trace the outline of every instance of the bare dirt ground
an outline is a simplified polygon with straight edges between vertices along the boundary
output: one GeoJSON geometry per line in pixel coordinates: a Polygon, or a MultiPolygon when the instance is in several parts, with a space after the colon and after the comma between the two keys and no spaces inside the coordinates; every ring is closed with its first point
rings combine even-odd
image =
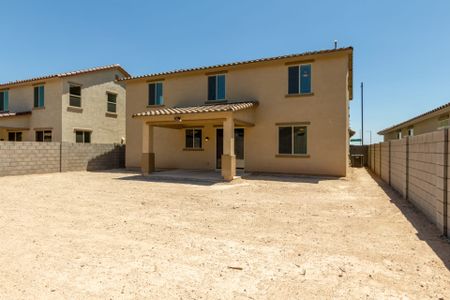
{"type": "Polygon", "coordinates": [[[210,184],[155,182],[127,172],[88,173],[84,172],[6,177],[0,178],[0,299],[90,299],[294,299],[359,298],[380,299],[385,298],[450,299],[450,244],[440,239],[437,230],[417,211],[384,186],[380,186],[365,170],[355,168],[347,179],[269,177],[259,176],[231,183],[210,184]]]}

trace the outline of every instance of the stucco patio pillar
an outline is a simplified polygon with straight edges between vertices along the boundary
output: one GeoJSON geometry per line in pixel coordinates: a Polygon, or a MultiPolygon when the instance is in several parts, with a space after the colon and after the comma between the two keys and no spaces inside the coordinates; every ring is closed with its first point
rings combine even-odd
{"type": "Polygon", "coordinates": [[[228,181],[233,180],[236,174],[236,159],[234,149],[234,121],[232,117],[227,117],[223,124],[223,153],[221,159],[221,173],[224,179],[228,181]]]}
{"type": "Polygon", "coordinates": [[[142,150],[141,167],[142,175],[146,175],[155,171],[155,157],[153,145],[153,126],[149,125],[144,122],[142,130],[142,150]]]}

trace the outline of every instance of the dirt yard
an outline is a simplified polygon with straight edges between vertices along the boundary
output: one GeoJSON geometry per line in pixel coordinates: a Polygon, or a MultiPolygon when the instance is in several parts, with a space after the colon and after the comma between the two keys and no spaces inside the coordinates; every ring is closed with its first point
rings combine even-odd
{"type": "Polygon", "coordinates": [[[383,298],[450,299],[450,244],[440,239],[437,230],[419,213],[406,202],[375,181],[364,169],[354,169],[348,179],[272,177],[258,176],[229,183],[209,184],[157,182],[126,172],[89,173],[85,172],[7,177],[0,178],[0,289],[0,299],[85,299],[89,298],[112,299],[245,299],[383,298]]]}

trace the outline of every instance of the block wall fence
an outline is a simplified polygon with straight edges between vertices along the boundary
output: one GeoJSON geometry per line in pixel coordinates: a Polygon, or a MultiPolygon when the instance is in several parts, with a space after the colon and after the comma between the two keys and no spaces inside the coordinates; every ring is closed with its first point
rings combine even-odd
{"type": "Polygon", "coordinates": [[[50,142],[52,143],[32,142],[0,142],[0,176],[46,173],[89,170],[88,171],[112,169],[125,167],[125,146],[114,144],[86,144],[64,143],[50,142]]]}
{"type": "Polygon", "coordinates": [[[448,199],[449,195],[449,130],[445,129],[430,133],[406,137],[400,140],[395,140],[369,145],[368,158],[368,165],[369,169],[384,181],[426,215],[429,220],[436,225],[444,236],[449,237],[448,226],[450,222],[449,211],[450,207],[448,199]]]}

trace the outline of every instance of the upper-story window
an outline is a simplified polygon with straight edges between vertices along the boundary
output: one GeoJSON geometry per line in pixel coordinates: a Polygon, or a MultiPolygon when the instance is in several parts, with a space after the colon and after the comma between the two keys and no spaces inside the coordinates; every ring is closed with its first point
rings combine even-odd
{"type": "Polygon", "coordinates": [[[44,107],[45,103],[44,98],[44,86],[42,85],[40,86],[35,86],[34,89],[34,107],[36,108],[40,108],[44,107]]]}
{"type": "Polygon", "coordinates": [[[70,84],[69,89],[69,105],[75,107],[81,107],[81,86],[79,85],[74,84],[70,84]]]}
{"type": "Polygon", "coordinates": [[[107,92],[107,112],[114,113],[118,112],[117,111],[117,107],[116,109],[117,103],[117,94],[113,93],[107,92]]]}
{"type": "Polygon", "coordinates": [[[224,100],[225,98],[225,88],[226,84],[225,75],[221,74],[223,75],[217,75],[209,76],[208,79],[208,99],[209,101],[220,100],[224,100]]]}
{"type": "Polygon", "coordinates": [[[302,64],[304,65],[292,66],[288,68],[288,94],[308,94],[312,93],[311,82],[311,64],[302,64]]]}
{"type": "Polygon", "coordinates": [[[402,132],[400,129],[397,133],[397,139],[402,139],[402,132]]]}
{"type": "Polygon", "coordinates": [[[3,111],[7,111],[9,110],[8,95],[8,91],[0,91],[0,112],[3,111]]]}
{"type": "Polygon", "coordinates": [[[164,101],[163,100],[163,86],[162,82],[157,82],[155,83],[150,83],[148,86],[148,105],[163,105],[164,101]]]}
{"type": "Polygon", "coordinates": [[[408,136],[414,136],[414,126],[413,128],[412,126],[408,128],[408,136]]]}

